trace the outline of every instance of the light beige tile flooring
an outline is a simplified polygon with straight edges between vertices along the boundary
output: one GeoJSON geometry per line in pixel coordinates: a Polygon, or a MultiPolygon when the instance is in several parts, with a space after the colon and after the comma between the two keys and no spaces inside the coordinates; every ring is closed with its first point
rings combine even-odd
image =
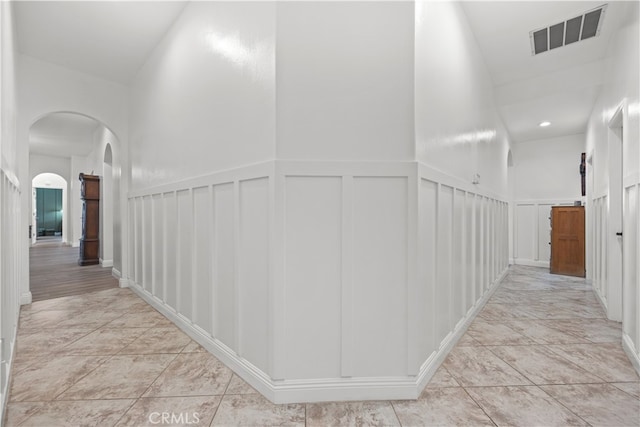
{"type": "Polygon", "coordinates": [[[607,320],[593,293],[582,279],[551,275],[539,268],[514,267],[416,401],[345,402],[273,405],[128,289],[116,289],[40,302],[22,308],[10,400],[5,420],[7,426],[124,426],[169,425],[218,425],[233,426],[302,425],[315,426],[394,425],[413,426],[436,425],[515,425],[534,426],[569,425],[640,426],[640,379],[621,348],[620,324],[607,320]]]}

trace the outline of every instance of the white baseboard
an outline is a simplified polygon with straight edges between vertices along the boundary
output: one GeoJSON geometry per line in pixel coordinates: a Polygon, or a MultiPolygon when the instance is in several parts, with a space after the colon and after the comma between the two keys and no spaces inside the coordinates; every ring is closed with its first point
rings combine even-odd
{"type": "Polygon", "coordinates": [[[121,272],[114,267],[111,271],[112,275],[115,279],[121,279],[122,275],[121,272]]]}
{"type": "Polygon", "coordinates": [[[623,332],[622,337],[622,345],[624,350],[638,374],[640,375],[640,354],[635,350],[635,346],[629,335],[623,332]]]}
{"type": "Polygon", "coordinates": [[[10,389],[12,381],[12,372],[13,362],[15,359],[16,347],[16,343],[18,328],[18,323],[17,321],[15,327],[13,331],[13,335],[14,339],[10,346],[2,343],[5,348],[10,348],[11,350],[7,360],[4,361],[6,365],[5,367],[6,371],[6,380],[5,384],[0,384],[0,387],[7,387],[0,390],[0,394],[2,397],[2,401],[0,401],[0,425],[2,425],[1,421],[5,419],[6,408],[7,408],[10,389]]]}
{"type": "Polygon", "coordinates": [[[248,383],[272,402],[278,404],[306,402],[344,401],[365,400],[396,400],[417,399],[424,388],[450,352],[485,305],[506,275],[508,268],[506,268],[453,331],[443,340],[438,351],[434,352],[422,365],[418,376],[397,377],[337,378],[302,380],[273,380],[264,372],[240,356],[236,352],[195,325],[188,319],[176,312],[133,281],[120,278],[120,287],[128,287],[175,324],[188,335],[215,356],[248,383]]]}
{"type": "Polygon", "coordinates": [[[72,247],[76,248],[80,246],[80,245],[79,241],[74,242],[72,243],[72,247]]]}
{"type": "Polygon", "coordinates": [[[129,280],[125,278],[119,278],[119,287],[122,288],[128,288],[130,287],[129,282],[129,280]]]}
{"type": "Polygon", "coordinates": [[[100,266],[104,268],[113,267],[113,260],[107,260],[99,259],[100,266]]]}
{"type": "Polygon", "coordinates": [[[515,265],[522,265],[526,266],[537,267],[550,268],[550,262],[548,261],[533,260],[520,258],[516,258],[513,260],[515,265]]]}
{"type": "Polygon", "coordinates": [[[32,303],[32,295],[30,291],[26,292],[25,292],[20,295],[20,305],[27,305],[32,303]]]}

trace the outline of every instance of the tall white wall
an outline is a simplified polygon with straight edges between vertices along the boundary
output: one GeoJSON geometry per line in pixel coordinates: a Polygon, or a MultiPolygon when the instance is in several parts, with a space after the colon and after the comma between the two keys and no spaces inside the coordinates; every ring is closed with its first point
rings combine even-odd
{"type": "Polygon", "coordinates": [[[14,358],[19,311],[20,285],[26,279],[21,268],[23,253],[19,249],[20,242],[28,243],[27,228],[22,226],[20,219],[23,214],[30,220],[28,212],[21,211],[20,197],[25,188],[18,179],[18,147],[16,135],[16,120],[17,112],[15,86],[16,72],[15,54],[16,50],[12,6],[12,2],[0,2],[0,212],[0,375],[0,420],[4,418],[10,382],[10,373],[14,358]]]}
{"type": "Polygon", "coordinates": [[[492,191],[505,197],[507,193],[507,156],[509,149],[509,141],[493,100],[493,86],[488,71],[460,4],[444,2],[430,2],[418,1],[416,5],[415,79],[416,159],[451,176],[472,183],[475,174],[480,174],[480,183],[475,187],[480,191],[492,191]]]}
{"type": "Polygon", "coordinates": [[[277,7],[276,79],[277,103],[277,157],[283,159],[320,160],[414,160],[414,28],[413,23],[414,7],[411,2],[278,2],[277,7]]]}
{"type": "Polygon", "coordinates": [[[275,157],[275,4],[267,2],[247,3],[195,2],[186,6],[181,15],[151,55],[131,85],[131,131],[132,189],[138,189],[173,182],[219,170],[228,169],[271,159],[275,157]]]}
{"type": "Polygon", "coordinates": [[[585,133],[552,138],[516,143],[513,148],[514,170],[514,250],[512,256],[516,264],[550,267],[550,223],[551,207],[559,205],[573,205],[574,201],[587,201],[581,195],[581,177],[579,171],[581,153],[585,152],[586,142],[585,133]]]}
{"type": "Polygon", "coordinates": [[[588,169],[587,239],[588,263],[588,275],[593,281],[594,289],[608,309],[609,316],[622,321],[624,347],[640,373],[640,267],[640,155],[640,97],[639,92],[640,8],[637,2],[625,3],[627,20],[612,38],[608,49],[603,88],[590,119],[587,132],[587,154],[593,162],[588,169]],[[613,123],[613,128],[624,127],[621,135],[611,130],[609,124],[618,110],[622,119],[621,123],[613,123]],[[620,309],[612,308],[612,299],[620,299],[620,309]],[[615,233],[622,230],[623,238],[616,237],[615,233]],[[622,181],[616,185],[614,174],[622,181]]]}

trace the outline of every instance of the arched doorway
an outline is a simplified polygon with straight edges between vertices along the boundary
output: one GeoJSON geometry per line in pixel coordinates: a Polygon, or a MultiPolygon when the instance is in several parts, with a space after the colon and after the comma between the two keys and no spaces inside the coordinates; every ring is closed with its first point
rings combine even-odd
{"type": "Polygon", "coordinates": [[[45,172],[37,175],[32,179],[32,204],[33,208],[32,215],[31,238],[31,243],[34,244],[40,241],[55,241],[64,244],[69,244],[68,195],[68,184],[67,180],[58,174],[45,172]]]}
{"type": "MultiPolygon", "coordinates": [[[[82,234],[82,201],[80,196],[81,184],[78,178],[80,174],[101,176],[99,267],[101,285],[106,285],[113,275],[119,276],[120,266],[122,258],[120,243],[121,239],[113,235],[121,229],[120,223],[119,206],[120,185],[119,142],[115,134],[104,123],[90,116],[74,112],[52,112],[39,118],[29,127],[29,168],[33,177],[43,172],[56,173],[65,179],[66,195],[65,208],[61,210],[65,215],[66,224],[62,228],[63,240],[73,247],[69,254],[58,252],[58,257],[68,263],[67,270],[58,276],[69,278],[78,267],[79,247],[82,234]]],[[[30,260],[30,294],[34,293],[34,279],[32,262],[30,260]]],[[[33,300],[48,298],[41,290],[40,295],[33,300]]],[[[86,283],[83,290],[78,286],[78,293],[87,292],[86,283]]],[[[32,199],[30,211],[37,205],[32,199]]],[[[83,267],[83,274],[87,273],[90,267],[83,267]]],[[[33,227],[36,239],[38,231],[37,227],[33,227]]],[[[39,252],[40,257],[46,256],[39,252]]],[[[55,295],[47,290],[48,294],[55,295]]]]}

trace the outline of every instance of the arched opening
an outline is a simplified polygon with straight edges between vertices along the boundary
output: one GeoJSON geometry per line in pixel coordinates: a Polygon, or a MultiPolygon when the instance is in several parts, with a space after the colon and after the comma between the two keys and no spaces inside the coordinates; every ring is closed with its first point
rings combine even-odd
{"type": "Polygon", "coordinates": [[[69,224],[68,217],[68,184],[67,180],[58,174],[45,172],[39,174],[32,179],[32,205],[31,244],[47,241],[68,244],[68,228],[69,224]]]}
{"type": "MultiPolygon", "coordinates": [[[[60,238],[72,248],[58,247],[55,253],[51,247],[51,257],[59,257],[48,264],[62,271],[54,276],[67,283],[35,283],[38,276],[47,281],[48,272],[39,271],[34,276],[34,268],[39,268],[37,264],[30,260],[30,290],[34,301],[86,292],[91,290],[86,280],[74,282],[73,274],[87,275],[91,269],[97,278],[88,282],[96,284],[95,290],[118,286],[117,280],[113,279],[114,270],[120,271],[121,256],[120,239],[114,236],[114,229],[120,230],[119,203],[120,168],[119,159],[119,141],[107,125],[94,118],[80,113],[64,111],[50,113],[40,117],[29,127],[29,170],[33,177],[45,172],[57,174],[65,180],[65,192],[62,212],[65,216],[60,238]],[[81,184],[78,178],[81,173],[85,175],[99,175],[101,180],[100,221],[99,266],[78,266],[80,246],[83,230],[82,226],[83,204],[81,197],[81,184]],[[85,282],[75,288],[71,284],[85,282]],[[60,285],[55,291],[55,285],[60,285]]],[[[37,241],[39,227],[34,223],[32,240],[37,241]]],[[[41,245],[37,245],[39,258],[50,254],[43,254],[41,245]]],[[[30,213],[38,206],[34,198],[30,213]]],[[[31,187],[38,188],[35,182],[31,187]]]]}

